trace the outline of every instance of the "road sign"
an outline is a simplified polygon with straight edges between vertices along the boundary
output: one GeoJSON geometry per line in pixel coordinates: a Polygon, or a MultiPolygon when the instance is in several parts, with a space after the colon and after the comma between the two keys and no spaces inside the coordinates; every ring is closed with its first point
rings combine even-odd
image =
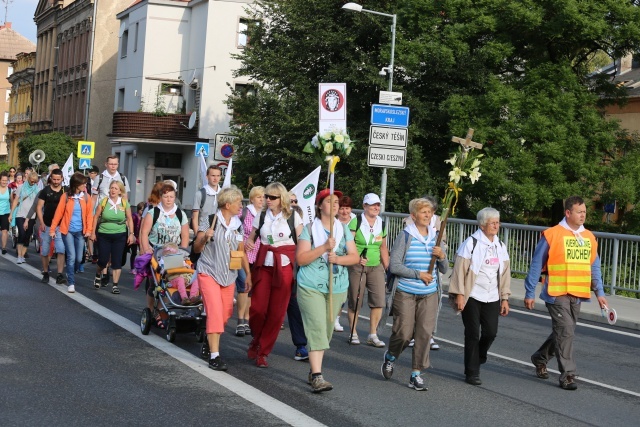
{"type": "Polygon", "coordinates": [[[387,105],[373,104],[371,111],[371,125],[377,125],[399,127],[407,127],[409,122],[409,107],[403,107],[393,106],[387,105]]]}
{"type": "Polygon", "coordinates": [[[201,152],[205,158],[209,158],[209,143],[201,142],[197,142],[195,148],[195,156],[199,158],[200,154],[201,152]]]}
{"type": "Polygon", "coordinates": [[[92,165],[91,164],[91,160],[86,158],[82,158],[80,159],[79,160],[79,169],[82,170],[91,169],[92,165]]]}
{"type": "Polygon", "coordinates": [[[369,167],[376,167],[393,168],[404,169],[406,166],[406,149],[386,148],[370,146],[368,152],[368,158],[367,162],[369,167]]]}
{"type": "Polygon", "coordinates": [[[379,104],[383,104],[402,105],[402,93],[398,92],[380,91],[379,94],[379,104]]]}
{"type": "Polygon", "coordinates": [[[369,144],[371,145],[391,148],[394,147],[398,147],[407,148],[408,128],[399,128],[375,126],[370,126],[369,144]]]}
{"type": "Polygon", "coordinates": [[[95,155],[95,142],[91,141],[78,141],[77,157],[82,159],[84,158],[89,159],[93,159],[95,155]]]}
{"type": "Polygon", "coordinates": [[[224,161],[228,161],[233,155],[235,151],[233,143],[236,138],[237,137],[230,134],[215,134],[215,145],[214,160],[224,161]]]}

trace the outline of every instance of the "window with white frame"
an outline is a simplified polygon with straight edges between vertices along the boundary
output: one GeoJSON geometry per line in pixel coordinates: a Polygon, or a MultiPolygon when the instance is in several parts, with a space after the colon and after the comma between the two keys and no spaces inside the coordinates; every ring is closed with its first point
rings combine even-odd
{"type": "Polygon", "coordinates": [[[14,70],[15,69],[11,66],[9,66],[8,69],[7,77],[11,76],[13,74],[14,70]]]}

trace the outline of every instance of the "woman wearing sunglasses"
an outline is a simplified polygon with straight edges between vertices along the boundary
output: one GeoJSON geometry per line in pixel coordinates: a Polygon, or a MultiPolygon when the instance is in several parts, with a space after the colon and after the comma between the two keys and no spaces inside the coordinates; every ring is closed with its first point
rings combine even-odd
{"type": "Polygon", "coordinates": [[[260,248],[252,270],[253,284],[249,323],[253,338],[248,350],[248,358],[256,360],[256,366],[264,368],[268,367],[267,358],[273,348],[282,324],[290,298],[293,279],[293,264],[295,257],[297,237],[302,230],[302,218],[292,210],[289,195],[283,184],[277,182],[268,185],[265,190],[267,209],[253,220],[251,236],[247,239],[245,247],[247,251],[253,250],[256,239],[260,237],[260,248]]]}

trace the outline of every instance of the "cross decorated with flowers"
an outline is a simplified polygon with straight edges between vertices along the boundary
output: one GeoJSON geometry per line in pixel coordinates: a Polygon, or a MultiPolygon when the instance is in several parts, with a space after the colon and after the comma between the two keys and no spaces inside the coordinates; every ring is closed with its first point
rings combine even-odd
{"type": "MultiPolygon", "coordinates": [[[[452,142],[460,145],[456,153],[445,162],[452,165],[452,169],[449,173],[449,181],[445,190],[443,201],[443,210],[441,216],[441,225],[436,242],[436,246],[440,246],[445,230],[449,215],[454,213],[458,201],[459,193],[463,191],[460,184],[464,177],[468,177],[472,185],[481,177],[480,169],[481,159],[484,155],[479,153],[474,153],[475,149],[481,150],[483,145],[472,140],[474,129],[469,128],[465,138],[456,137],[452,137],[452,142]]],[[[428,271],[431,272],[435,266],[436,257],[432,256],[428,271]]]]}

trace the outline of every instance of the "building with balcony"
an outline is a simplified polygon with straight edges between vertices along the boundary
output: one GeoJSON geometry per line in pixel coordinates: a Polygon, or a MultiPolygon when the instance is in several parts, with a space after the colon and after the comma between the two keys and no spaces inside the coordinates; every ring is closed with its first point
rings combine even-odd
{"type": "Polygon", "coordinates": [[[200,183],[198,159],[195,155],[196,142],[210,143],[210,155],[207,162],[226,166],[226,158],[215,145],[216,135],[220,141],[229,131],[230,112],[224,102],[232,89],[249,84],[248,80],[233,78],[233,71],[241,65],[231,55],[240,51],[246,43],[245,29],[247,24],[245,8],[253,2],[246,0],[222,1],[218,0],[137,0],[116,16],[120,22],[117,75],[114,101],[113,128],[110,138],[112,150],[120,155],[120,164],[125,174],[144,178],[132,184],[131,200],[144,201],[156,180],[172,179],[179,184],[179,197],[187,210],[191,208],[194,194],[200,183]],[[190,128],[188,124],[193,112],[198,116],[195,125],[190,128]]]}
{"type": "Polygon", "coordinates": [[[9,77],[14,73],[15,62],[19,54],[31,52],[35,51],[35,45],[29,40],[15,31],[11,27],[11,23],[8,22],[0,26],[0,81],[4,90],[0,97],[0,115],[3,119],[2,126],[0,129],[0,161],[8,161],[7,127],[11,115],[10,110],[13,84],[9,81],[9,77]],[[1,98],[5,98],[3,102],[1,98]]]}
{"type": "Polygon", "coordinates": [[[37,47],[34,83],[34,100],[32,118],[33,133],[62,132],[74,138],[95,141],[97,162],[100,167],[111,150],[107,135],[111,130],[110,116],[113,111],[113,97],[116,68],[116,55],[118,47],[118,32],[119,24],[115,14],[130,4],[133,0],[39,0],[34,17],[37,27],[37,47]]]}
{"type": "Polygon", "coordinates": [[[28,53],[18,53],[16,61],[12,62],[13,72],[7,79],[11,86],[11,93],[9,103],[9,116],[7,126],[6,141],[8,149],[8,163],[13,166],[18,166],[18,156],[19,154],[18,143],[24,136],[26,132],[30,127],[32,110],[33,92],[32,93],[36,54],[35,51],[28,53]]]}

